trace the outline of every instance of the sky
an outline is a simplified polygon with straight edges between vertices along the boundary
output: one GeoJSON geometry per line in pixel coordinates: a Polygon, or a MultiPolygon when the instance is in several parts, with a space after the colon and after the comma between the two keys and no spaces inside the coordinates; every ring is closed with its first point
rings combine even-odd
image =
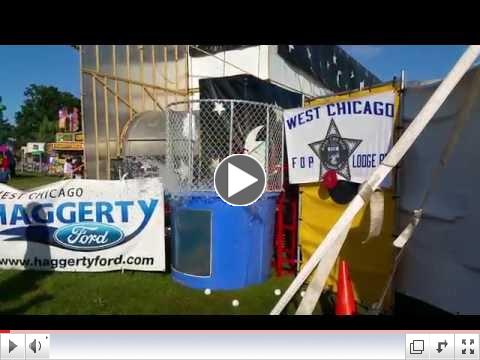
{"type": "Polygon", "coordinates": [[[79,55],[77,50],[70,46],[64,45],[37,45],[33,46],[17,45],[13,46],[7,45],[0,45],[0,94],[3,103],[7,108],[4,116],[12,122],[15,112],[19,110],[24,99],[24,95],[25,88],[31,84],[53,85],[57,87],[61,90],[70,92],[79,98],[80,94],[80,78],[79,55]]]}
{"type": "MultiPolygon", "coordinates": [[[[19,110],[24,98],[23,94],[26,87],[31,84],[53,85],[64,91],[68,91],[79,97],[80,93],[79,53],[69,45],[16,45],[0,45],[0,94],[7,109],[5,114],[7,119],[13,121],[15,112],[19,110]]],[[[388,81],[405,69],[407,80],[429,80],[443,78],[465,49],[464,45],[364,45],[341,45],[344,49],[383,81],[388,81]]]]}
{"type": "Polygon", "coordinates": [[[382,80],[387,81],[392,79],[394,75],[399,75],[403,68],[406,73],[406,77],[407,81],[420,80],[431,80],[443,78],[467,48],[467,45],[343,45],[342,47],[357,60],[365,66],[382,80]]]}

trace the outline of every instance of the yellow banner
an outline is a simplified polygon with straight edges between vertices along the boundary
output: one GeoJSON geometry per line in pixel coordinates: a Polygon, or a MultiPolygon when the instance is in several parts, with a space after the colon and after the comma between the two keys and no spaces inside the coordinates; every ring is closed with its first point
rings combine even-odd
{"type": "Polygon", "coordinates": [[[59,143],[53,143],[52,146],[52,150],[61,150],[82,151],[84,148],[84,144],[80,142],[61,142],[59,143]]]}
{"type": "MultiPolygon", "coordinates": [[[[366,244],[361,244],[368,236],[370,221],[370,207],[364,207],[355,218],[345,243],[339,256],[348,262],[358,301],[370,305],[378,300],[390,274],[393,264],[393,239],[395,212],[394,189],[385,189],[384,194],[385,204],[384,221],[382,231],[378,237],[370,239],[366,244]]],[[[318,184],[309,184],[300,187],[300,204],[299,239],[302,251],[303,264],[307,261],[311,255],[321,243],[331,228],[336,222],[348,205],[342,205],[335,202],[324,188],[318,184]]],[[[310,101],[306,106],[316,106],[349,99],[353,99],[386,91],[392,91],[393,85],[388,85],[352,93],[317,99],[310,101]]],[[[332,271],[327,282],[326,287],[336,291],[338,260],[336,265],[332,271]]],[[[398,122],[399,95],[396,91],[395,102],[395,123],[398,122]]]]}

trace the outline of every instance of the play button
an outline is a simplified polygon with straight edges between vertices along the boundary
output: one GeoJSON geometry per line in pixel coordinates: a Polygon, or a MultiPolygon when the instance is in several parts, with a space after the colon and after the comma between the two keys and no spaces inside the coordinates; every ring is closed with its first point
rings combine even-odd
{"type": "Polygon", "coordinates": [[[215,189],[220,198],[227,203],[236,206],[247,206],[259,199],[265,190],[266,184],[266,177],[265,172],[261,164],[254,158],[248,155],[239,154],[237,155],[232,155],[222,160],[215,170],[214,179],[214,183],[215,189]]]}
{"type": "Polygon", "coordinates": [[[229,198],[250,186],[258,181],[258,179],[234,165],[228,162],[228,196],[229,198]]]}
{"type": "Polygon", "coordinates": [[[15,334],[1,334],[0,340],[1,360],[16,360],[25,359],[26,352],[25,345],[25,341],[26,337],[25,334],[13,333],[15,334]]]}
{"type": "Polygon", "coordinates": [[[13,342],[14,341],[9,340],[9,353],[11,353],[14,349],[18,347],[18,345],[13,342]]]}

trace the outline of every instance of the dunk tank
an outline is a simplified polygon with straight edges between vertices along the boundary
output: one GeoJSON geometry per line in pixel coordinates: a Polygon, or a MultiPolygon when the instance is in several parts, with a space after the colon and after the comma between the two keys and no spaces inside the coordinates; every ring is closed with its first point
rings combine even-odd
{"type": "Polygon", "coordinates": [[[268,104],[237,100],[217,100],[209,99],[169,104],[167,111],[167,164],[170,174],[175,177],[176,188],[170,190],[170,199],[172,230],[172,275],[175,281],[191,288],[219,290],[239,289],[265,281],[270,274],[273,251],[273,243],[276,201],[283,185],[283,131],[282,108],[268,104]],[[246,206],[233,206],[224,202],[214,190],[214,174],[216,167],[223,159],[232,154],[249,154],[258,160],[264,167],[267,177],[265,193],[253,204],[246,206]]]}

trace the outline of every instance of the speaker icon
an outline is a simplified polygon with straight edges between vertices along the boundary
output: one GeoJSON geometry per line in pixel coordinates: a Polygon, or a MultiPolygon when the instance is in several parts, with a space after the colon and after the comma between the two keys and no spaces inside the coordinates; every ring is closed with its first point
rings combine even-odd
{"type": "Polygon", "coordinates": [[[38,350],[39,352],[41,349],[41,342],[36,339],[35,339],[29,344],[29,348],[34,352],[32,353],[36,354],[38,350]]]}

